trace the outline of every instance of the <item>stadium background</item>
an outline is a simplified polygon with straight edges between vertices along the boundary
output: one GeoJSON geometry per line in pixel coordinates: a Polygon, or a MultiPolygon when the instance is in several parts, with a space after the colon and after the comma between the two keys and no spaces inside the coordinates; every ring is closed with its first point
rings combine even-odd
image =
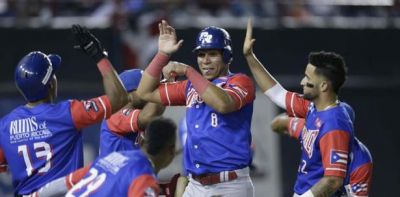
{"type": "MultiPolygon", "coordinates": [[[[57,53],[63,57],[62,67],[58,73],[59,85],[59,100],[73,98],[88,98],[103,94],[101,78],[94,63],[86,56],[72,48],[73,44],[69,28],[71,24],[76,23],[88,26],[109,51],[111,61],[119,72],[127,68],[144,67],[156,50],[157,42],[157,29],[155,25],[159,19],[165,18],[177,28],[178,37],[185,40],[183,47],[171,58],[197,67],[192,51],[196,34],[201,28],[211,25],[223,26],[230,32],[233,42],[234,60],[230,71],[250,74],[241,50],[245,31],[247,16],[254,16],[254,36],[257,40],[254,50],[258,57],[287,89],[300,92],[299,83],[303,74],[308,52],[321,50],[335,51],[343,55],[349,68],[349,77],[339,99],[352,105],[356,113],[355,129],[357,137],[369,147],[374,160],[373,182],[370,196],[398,196],[396,190],[400,185],[399,154],[397,113],[400,109],[396,103],[400,98],[400,62],[399,58],[400,30],[400,11],[398,1],[364,1],[368,2],[388,2],[393,4],[379,6],[363,5],[339,5],[319,4],[309,0],[285,1],[223,1],[219,0],[213,1],[142,1],[138,0],[128,1],[60,1],[2,1],[0,3],[0,93],[0,116],[4,115],[18,105],[23,104],[23,100],[16,90],[13,80],[14,67],[21,57],[32,50],[40,50],[47,53],[57,53]]],[[[256,196],[291,196],[296,174],[300,151],[296,141],[270,133],[269,121],[280,111],[258,91],[253,120],[253,137],[256,144],[255,158],[254,162],[257,167],[255,182],[256,196]]],[[[87,154],[86,163],[95,157],[98,147],[98,125],[84,130],[87,154]]],[[[11,181],[8,174],[0,174],[0,196],[12,196],[11,181]]],[[[160,174],[161,179],[180,171],[180,157],[177,157],[172,166],[160,174]]],[[[184,113],[184,108],[174,108],[168,110],[165,115],[179,121],[184,113]]]]}

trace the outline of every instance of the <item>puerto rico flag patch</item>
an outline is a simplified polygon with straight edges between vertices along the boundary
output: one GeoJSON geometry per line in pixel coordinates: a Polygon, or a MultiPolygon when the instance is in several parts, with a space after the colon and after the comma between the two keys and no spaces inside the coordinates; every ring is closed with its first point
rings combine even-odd
{"type": "Polygon", "coordinates": [[[348,160],[348,155],[347,151],[333,150],[331,150],[330,159],[330,163],[333,165],[345,165],[346,167],[348,160]]]}

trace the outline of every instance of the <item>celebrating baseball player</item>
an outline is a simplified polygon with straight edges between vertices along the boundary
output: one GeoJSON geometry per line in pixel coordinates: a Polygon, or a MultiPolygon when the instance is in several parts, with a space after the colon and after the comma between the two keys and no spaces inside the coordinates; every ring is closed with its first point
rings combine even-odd
{"type": "Polygon", "coordinates": [[[151,120],[155,117],[161,115],[164,111],[165,107],[161,105],[141,100],[139,96],[137,95],[136,90],[142,77],[143,70],[138,69],[133,69],[122,72],[119,76],[126,90],[129,94],[130,102],[118,112],[114,114],[108,119],[103,121],[101,126],[100,141],[100,156],[108,155],[110,153],[114,151],[119,151],[130,150],[139,148],[138,143],[140,139],[140,134],[151,120]]]}
{"type": "Polygon", "coordinates": [[[232,61],[231,39],[227,31],[217,27],[208,27],[202,30],[196,38],[196,46],[194,50],[197,56],[197,61],[201,74],[192,67],[178,62],[171,62],[167,65],[171,55],[178,50],[183,41],[177,42],[175,29],[163,21],[159,25],[160,34],[159,39],[159,51],[145,71],[138,89],[138,93],[143,99],[151,102],[160,103],[167,106],[177,105],[186,106],[187,138],[184,150],[184,165],[189,177],[189,182],[182,196],[253,196],[254,191],[252,182],[250,178],[248,166],[251,160],[250,146],[251,140],[250,130],[255,92],[255,88],[250,78],[243,74],[236,74],[229,72],[229,67],[232,61]],[[159,79],[162,71],[165,77],[186,76],[187,80],[170,83],[160,84],[159,79]]]}
{"type": "Polygon", "coordinates": [[[150,122],[144,134],[144,139],[140,142],[142,150],[138,149],[129,151],[113,152],[103,157],[100,157],[94,161],[85,177],[80,181],[67,193],[66,197],[79,196],[127,196],[131,197],[136,196],[158,196],[159,188],[157,183],[156,174],[162,169],[168,166],[175,156],[176,126],[170,119],[158,118],[150,122]]]}
{"type": "Polygon", "coordinates": [[[349,114],[346,109],[347,104],[338,100],[338,93],[346,78],[346,67],[343,58],[338,54],[331,52],[314,52],[310,53],[304,76],[300,83],[303,88],[303,95],[301,95],[285,90],[271,75],[258,60],[254,54],[252,48],[255,41],[252,37],[252,23],[250,18],[247,25],[247,30],[243,48],[243,52],[250,68],[258,84],[267,96],[276,104],[286,110],[289,116],[296,117],[305,118],[305,124],[304,128],[298,137],[300,140],[302,148],[302,154],[297,178],[294,189],[294,196],[311,197],[332,196],[339,196],[346,192],[341,190],[345,181],[346,175],[349,171],[350,158],[351,148],[356,141],[354,137],[353,124],[349,114]]]}
{"type": "MultiPolygon", "coordinates": [[[[346,190],[348,197],[365,196],[369,196],[369,189],[371,185],[372,173],[372,158],[370,153],[367,147],[360,141],[355,137],[355,142],[350,149],[352,157],[349,161],[350,163],[348,168],[348,172],[344,181],[344,187],[341,191],[346,190]]],[[[285,134],[297,139],[300,140],[299,136],[305,127],[305,119],[301,118],[291,117],[286,116],[288,115],[282,115],[276,117],[272,122],[271,126],[274,131],[281,134],[285,134]]],[[[352,111],[351,107],[347,105],[351,111],[348,110],[349,114],[353,114],[350,112],[352,111]]],[[[353,118],[350,119],[354,120],[353,118]]]]}
{"type": "Polygon", "coordinates": [[[1,171],[5,171],[7,168],[11,171],[15,195],[22,195],[31,193],[52,180],[65,175],[83,166],[82,136],[81,129],[107,118],[117,111],[127,103],[128,97],[113,67],[107,58],[107,54],[97,39],[85,29],[75,24],[72,29],[74,37],[81,49],[95,61],[102,76],[106,95],[88,100],[83,101],[73,100],[67,100],[57,103],[53,103],[57,94],[57,81],[55,73],[60,67],[61,60],[60,56],[52,54],[48,55],[38,51],[31,52],[22,58],[16,67],[14,79],[17,87],[26,100],[26,104],[18,107],[1,119],[0,126],[0,161],[1,171]]]}

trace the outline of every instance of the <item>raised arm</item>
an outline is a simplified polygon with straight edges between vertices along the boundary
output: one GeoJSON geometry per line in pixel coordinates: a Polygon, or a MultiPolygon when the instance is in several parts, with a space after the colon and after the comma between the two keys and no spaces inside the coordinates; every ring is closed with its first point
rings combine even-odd
{"type": "Polygon", "coordinates": [[[243,47],[243,53],[245,57],[249,67],[257,83],[260,87],[263,92],[276,104],[281,107],[285,109],[286,108],[285,101],[285,97],[287,92],[269,72],[257,58],[253,52],[253,46],[256,40],[252,38],[252,21],[253,20],[249,19],[247,25],[247,29],[243,47]]]}
{"type": "Polygon", "coordinates": [[[155,117],[157,116],[161,116],[165,110],[165,107],[159,104],[148,102],[141,111],[138,117],[138,125],[141,130],[145,130],[145,129],[150,121],[155,117]]]}
{"type": "Polygon", "coordinates": [[[128,100],[128,96],[119,78],[117,73],[110,62],[107,57],[107,53],[102,46],[98,39],[85,28],[78,25],[73,25],[72,30],[75,39],[79,46],[77,47],[81,49],[95,61],[101,74],[102,74],[104,90],[109,100],[113,114],[121,108],[127,104],[128,100]]]}
{"type": "Polygon", "coordinates": [[[174,28],[168,25],[168,24],[164,19],[159,25],[159,33],[158,52],[149,65],[146,69],[143,75],[139,86],[137,90],[138,95],[144,100],[156,103],[161,103],[160,93],[159,95],[158,87],[160,83],[160,76],[162,69],[168,62],[171,55],[179,49],[182,44],[183,40],[177,41],[176,33],[174,28]]]}

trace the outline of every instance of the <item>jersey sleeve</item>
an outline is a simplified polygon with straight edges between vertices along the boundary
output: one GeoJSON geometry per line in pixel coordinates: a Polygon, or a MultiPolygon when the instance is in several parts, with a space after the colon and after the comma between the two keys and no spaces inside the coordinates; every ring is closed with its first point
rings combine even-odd
{"type": "Polygon", "coordinates": [[[160,190],[156,180],[153,176],[145,174],[138,177],[134,180],[131,183],[128,192],[128,196],[131,197],[137,197],[158,196],[160,190]]]}
{"type": "Polygon", "coordinates": [[[69,174],[65,177],[65,181],[67,189],[69,190],[83,178],[89,170],[91,165],[92,164],[89,164],[84,167],[77,170],[69,174]]]}
{"type": "Polygon", "coordinates": [[[305,123],[305,119],[301,118],[294,117],[290,117],[289,120],[287,128],[288,128],[289,134],[290,136],[294,138],[299,139],[302,131],[304,127],[305,123]]]}
{"type": "Polygon", "coordinates": [[[173,82],[169,82],[160,84],[159,88],[160,98],[161,96],[161,101],[164,106],[171,106],[186,105],[186,88],[188,81],[189,80],[185,80],[183,81],[173,82]]]}
{"type": "Polygon", "coordinates": [[[369,190],[371,185],[372,175],[372,170],[373,166],[372,163],[366,163],[356,168],[352,173],[351,171],[350,180],[350,187],[349,189],[351,194],[353,194],[349,196],[368,196],[369,194],[369,190]]]}
{"type": "Polygon", "coordinates": [[[106,119],[110,117],[112,113],[111,109],[111,105],[108,98],[106,96],[102,96],[100,97],[99,97],[87,100],[80,101],[76,100],[72,100],[71,103],[71,111],[72,117],[74,124],[77,129],[81,129],[101,121],[101,120],[106,119]]]}
{"type": "Polygon", "coordinates": [[[305,118],[308,111],[308,106],[309,108],[310,101],[307,100],[303,98],[303,96],[297,93],[291,92],[287,92],[285,100],[286,106],[286,110],[289,116],[294,117],[296,117],[305,118]]]}
{"type": "Polygon", "coordinates": [[[322,136],[319,143],[321,154],[324,170],[324,176],[335,176],[345,178],[347,171],[347,165],[349,161],[348,154],[349,156],[349,147],[350,135],[348,132],[340,130],[332,130],[322,136]]]}
{"type": "Polygon", "coordinates": [[[112,115],[107,121],[107,124],[111,131],[119,135],[126,135],[130,133],[131,132],[135,132],[140,131],[140,129],[138,123],[139,113],[140,115],[141,110],[137,109],[130,109],[125,108],[112,115]]]}
{"type": "Polygon", "coordinates": [[[237,74],[228,80],[226,85],[222,88],[235,99],[237,109],[241,108],[247,104],[253,102],[255,98],[255,87],[253,81],[247,76],[243,74],[237,74]]]}
{"type": "Polygon", "coordinates": [[[5,157],[4,152],[2,148],[0,148],[0,173],[8,171],[7,170],[8,165],[5,157]]]}

